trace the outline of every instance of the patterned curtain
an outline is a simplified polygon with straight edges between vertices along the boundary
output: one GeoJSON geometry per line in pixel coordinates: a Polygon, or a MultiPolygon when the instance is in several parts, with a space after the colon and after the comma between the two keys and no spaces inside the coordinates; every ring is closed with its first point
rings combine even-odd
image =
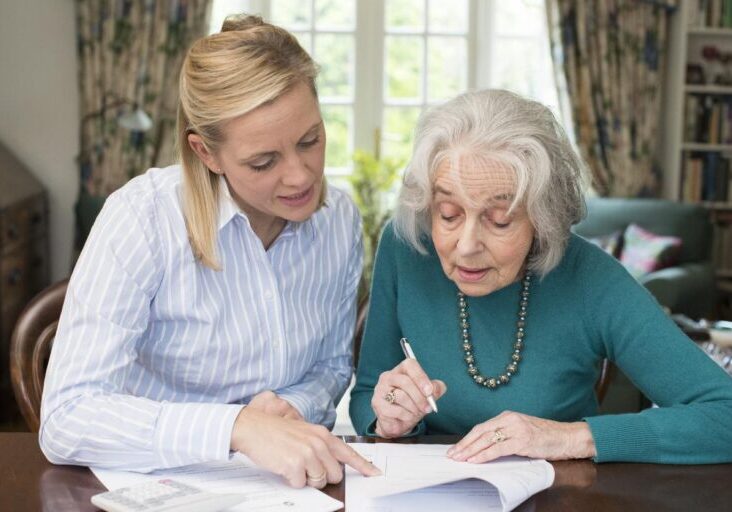
{"type": "Polygon", "coordinates": [[[659,126],[668,19],[676,4],[676,0],[547,0],[553,60],[559,83],[565,82],[573,116],[576,140],[579,150],[592,172],[594,189],[602,196],[632,197],[659,195],[660,174],[656,161],[656,151],[660,141],[659,126]]]}
{"type": "Polygon", "coordinates": [[[178,95],[178,76],[181,63],[187,49],[194,40],[205,35],[210,0],[76,0],[77,38],[80,96],[80,150],[79,159],[82,187],[76,213],[79,226],[78,241],[82,243],[104,198],[131,178],[152,166],[174,163],[175,124],[178,95]],[[152,129],[144,131],[129,131],[118,124],[119,117],[132,111],[139,106],[153,121],[152,129]]]}

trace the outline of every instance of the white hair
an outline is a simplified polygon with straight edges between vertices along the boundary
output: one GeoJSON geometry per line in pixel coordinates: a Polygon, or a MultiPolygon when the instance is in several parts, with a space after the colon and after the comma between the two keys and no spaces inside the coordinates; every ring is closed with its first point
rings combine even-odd
{"type": "MultiPolygon", "coordinates": [[[[431,207],[435,174],[441,163],[448,159],[454,162],[467,157],[474,161],[492,162],[493,166],[514,171],[516,188],[510,209],[523,205],[535,230],[533,246],[527,267],[541,277],[557,266],[563,255],[570,235],[570,228],[584,217],[586,209],[584,197],[586,174],[584,164],[574,151],[564,131],[547,106],[504,90],[491,89],[465,93],[422,114],[417,124],[413,154],[406,170],[395,213],[394,224],[396,233],[422,254],[427,254],[425,244],[431,233],[431,207]]],[[[490,166],[480,166],[490,172],[490,166]]]]}

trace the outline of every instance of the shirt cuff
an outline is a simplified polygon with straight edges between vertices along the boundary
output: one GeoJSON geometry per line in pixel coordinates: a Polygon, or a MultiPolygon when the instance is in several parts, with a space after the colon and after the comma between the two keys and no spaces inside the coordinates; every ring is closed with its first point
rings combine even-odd
{"type": "Polygon", "coordinates": [[[156,423],[155,440],[155,451],[161,462],[160,467],[175,467],[207,461],[224,461],[229,459],[231,439],[234,423],[243,406],[235,404],[178,403],[164,402],[156,423]]]}
{"type": "Polygon", "coordinates": [[[336,416],[335,410],[329,403],[322,406],[316,402],[318,394],[314,396],[312,390],[295,390],[292,387],[277,391],[277,396],[289,402],[303,417],[307,422],[315,424],[320,424],[331,428],[335,422],[336,416]]]}

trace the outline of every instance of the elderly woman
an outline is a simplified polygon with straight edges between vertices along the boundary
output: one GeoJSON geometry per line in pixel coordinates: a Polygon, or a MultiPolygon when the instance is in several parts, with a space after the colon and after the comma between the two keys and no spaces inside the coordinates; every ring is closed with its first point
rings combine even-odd
{"type": "Polygon", "coordinates": [[[377,254],[369,313],[350,410],[357,432],[391,438],[419,434],[459,434],[465,436],[447,452],[455,460],[481,462],[512,454],[555,460],[592,457],[596,461],[638,461],[668,463],[711,463],[732,461],[732,380],[679,331],[651,296],[613,258],[569,231],[584,216],[582,165],[548,108],[503,90],[470,92],[426,113],[419,122],[413,157],[407,170],[394,221],[384,230],[377,254]],[[659,407],[632,414],[599,416],[594,386],[602,359],[609,358],[659,407]],[[399,341],[404,336],[410,341],[417,359],[404,359],[399,341]],[[439,412],[432,412],[427,396],[439,399],[439,412]]]}

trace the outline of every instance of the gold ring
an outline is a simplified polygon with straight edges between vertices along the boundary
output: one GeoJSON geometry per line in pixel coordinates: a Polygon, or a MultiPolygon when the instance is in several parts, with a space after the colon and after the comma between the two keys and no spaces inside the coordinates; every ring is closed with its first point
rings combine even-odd
{"type": "Polygon", "coordinates": [[[326,472],[324,470],[321,474],[316,477],[311,476],[307,474],[307,480],[311,482],[319,482],[325,480],[326,476],[326,472]]]}
{"type": "Polygon", "coordinates": [[[396,396],[395,389],[393,389],[387,393],[384,398],[389,404],[394,404],[396,400],[396,396]]]}
{"type": "Polygon", "coordinates": [[[493,434],[491,438],[491,443],[496,444],[494,443],[499,443],[505,440],[506,436],[505,435],[501,429],[496,429],[493,434]]]}

